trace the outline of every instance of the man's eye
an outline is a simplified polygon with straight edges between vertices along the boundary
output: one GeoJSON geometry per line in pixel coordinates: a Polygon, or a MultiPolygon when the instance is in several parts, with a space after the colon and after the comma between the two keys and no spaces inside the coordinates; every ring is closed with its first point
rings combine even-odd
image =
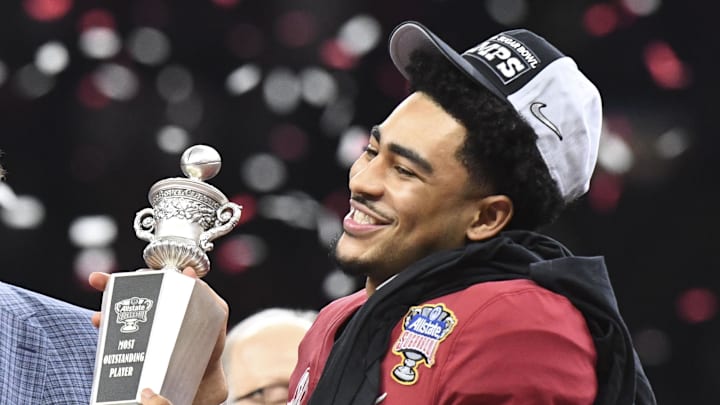
{"type": "Polygon", "coordinates": [[[376,156],[378,152],[370,145],[368,145],[364,148],[364,152],[368,155],[372,157],[376,156]]]}
{"type": "Polygon", "coordinates": [[[395,166],[395,171],[396,169],[397,173],[403,176],[413,177],[415,176],[414,172],[411,171],[402,166],[395,166]]]}

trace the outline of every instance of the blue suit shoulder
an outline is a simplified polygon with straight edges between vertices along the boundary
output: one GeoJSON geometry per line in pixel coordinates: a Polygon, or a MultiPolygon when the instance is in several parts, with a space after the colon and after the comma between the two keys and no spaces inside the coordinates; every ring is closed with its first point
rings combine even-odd
{"type": "Polygon", "coordinates": [[[92,311],[28,290],[0,282],[0,325],[4,325],[0,333],[0,376],[0,398],[8,403],[71,404],[85,404],[89,402],[98,332],[91,323],[92,311]]]}

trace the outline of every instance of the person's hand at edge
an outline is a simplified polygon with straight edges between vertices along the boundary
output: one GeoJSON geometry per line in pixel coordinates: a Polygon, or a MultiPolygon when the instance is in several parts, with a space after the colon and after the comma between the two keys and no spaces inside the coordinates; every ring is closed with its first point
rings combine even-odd
{"type": "Polygon", "coordinates": [[[163,397],[155,393],[149,388],[145,388],[141,393],[141,405],[173,405],[170,401],[163,397]]]}
{"type": "Polygon", "coordinates": [[[223,311],[224,315],[223,327],[218,332],[218,336],[206,369],[193,402],[194,405],[215,405],[223,403],[227,399],[228,393],[228,389],[222,365],[221,357],[225,343],[226,331],[229,313],[229,307],[223,299],[203,281],[198,278],[194,270],[190,267],[186,267],[183,271],[183,274],[197,279],[203,288],[207,289],[210,294],[223,311]]]}
{"type": "MultiPolygon", "coordinates": [[[[88,278],[88,282],[92,287],[101,292],[105,290],[108,281],[110,277],[110,275],[106,273],[98,272],[92,272],[88,278]]],[[[95,312],[92,316],[92,322],[95,327],[99,328],[100,324],[101,316],[101,312],[95,312]]]]}

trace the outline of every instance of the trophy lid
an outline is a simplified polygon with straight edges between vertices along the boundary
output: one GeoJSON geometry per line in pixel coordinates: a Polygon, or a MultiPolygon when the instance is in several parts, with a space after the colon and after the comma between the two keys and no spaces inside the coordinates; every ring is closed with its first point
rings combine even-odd
{"type": "Polygon", "coordinates": [[[219,154],[213,147],[206,145],[193,145],[184,151],[182,155],[180,164],[182,172],[188,177],[186,178],[177,177],[164,179],[157,182],[151,187],[148,194],[148,199],[152,205],[155,199],[161,192],[173,189],[186,190],[190,190],[209,198],[220,205],[228,202],[227,197],[219,190],[204,181],[215,177],[221,168],[221,159],[219,154]]]}

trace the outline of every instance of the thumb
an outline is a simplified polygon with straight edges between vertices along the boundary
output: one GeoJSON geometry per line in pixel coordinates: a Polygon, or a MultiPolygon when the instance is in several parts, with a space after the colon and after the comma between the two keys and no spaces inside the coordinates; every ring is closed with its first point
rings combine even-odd
{"type": "Polygon", "coordinates": [[[141,393],[141,405],[172,405],[170,401],[163,397],[157,394],[149,388],[145,388],[141,393]]]}

